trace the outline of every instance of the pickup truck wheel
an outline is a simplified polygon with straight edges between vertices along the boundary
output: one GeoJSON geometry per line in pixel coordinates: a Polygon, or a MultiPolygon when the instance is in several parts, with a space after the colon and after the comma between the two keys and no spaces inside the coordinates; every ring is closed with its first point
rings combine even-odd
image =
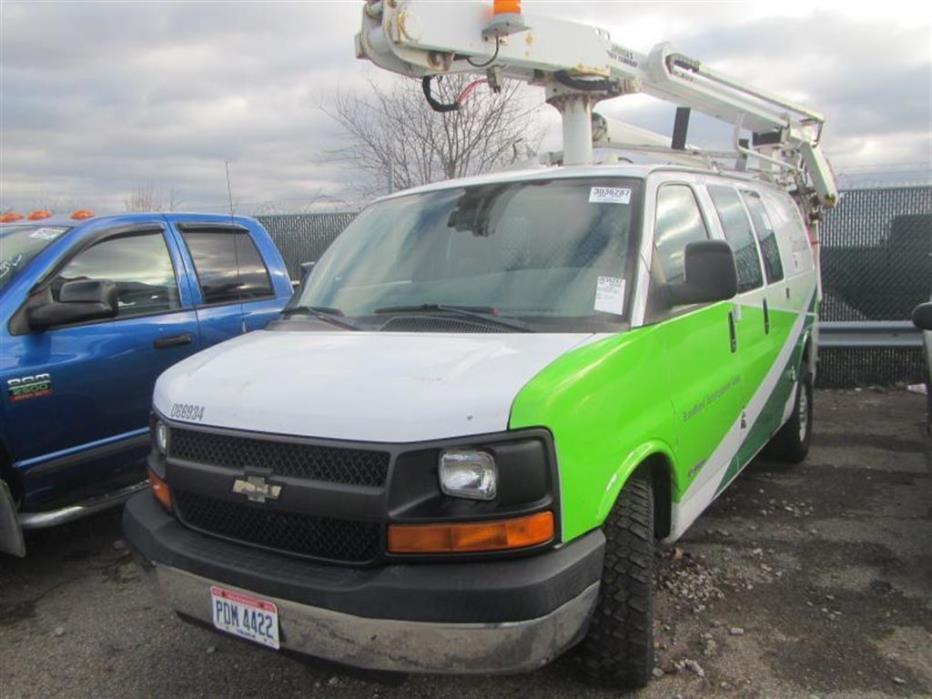
{"type": "Polygon", "coordinates": [[[626,689],[644,687],[651,676],[654,659],[652,612],[654,553],[654,511],[653,492],[649,475],[642,470],[634,474],[625,485],[603,527],[607,541],[599,595],[587,635],[577,650],[577,659],[587,679],[593,683],[626,689]]]}
{"type": "Polygon", "coordinates": [[[767,451],[767,456],[777,460],[795,464],[803,461],[808,454],[811,438],[813,419],[813,391],[811,374],[807,372],[797,386],[795,406],[790,418],[773,437],[767,451]]]}

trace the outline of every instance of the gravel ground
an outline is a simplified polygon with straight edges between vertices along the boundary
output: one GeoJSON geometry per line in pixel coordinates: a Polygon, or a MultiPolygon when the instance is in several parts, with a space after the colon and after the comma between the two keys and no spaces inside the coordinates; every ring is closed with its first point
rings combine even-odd
{"type": "MultiPolygon", "coordinates": [[[[658,552],[656,631],[659,676],[639,696],[818,697],[932,696],[932,442],[923,429],[925,398],[900,391],[818,391],[815,444],[806,463],[793,468],[756,460],[675,547],[658,552]]],[[[431,697],[619,696],[580,685],[566,658],[534,674],[506,677],[355,676],[319,663],[298,661],[186,625],[160,606],[144,583],[121,542],[118,513],[109,513],[32,537],[25,561],[0,556],[0,697],[232,696],[431,697]]]]}

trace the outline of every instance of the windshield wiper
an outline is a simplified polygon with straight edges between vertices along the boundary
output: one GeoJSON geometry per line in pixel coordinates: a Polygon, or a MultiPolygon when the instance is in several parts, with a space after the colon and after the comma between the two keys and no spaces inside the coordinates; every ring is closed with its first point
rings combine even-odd
{"type": "Polygon", "coordinates": [[[497,315],[494,308],[485,306],[454,305],[425,303],[426,304],[390,306],[375,309],[374,313],[379,314],[414,312],[421,313],[448,313],[477,319],[486,322],[522,332],[534,332],[526,323],[515,319],[507,319],[497,315]]]}
{"type": "Polygon", "coordinates": [[[328,323],[351,330],[360,330],[359,326],[345,318],[343,312],[339,309],[330,307],[301,305],[287,306],[281,311],[282,317],[289,317],[297,314],[308,315],[328,323]]]}

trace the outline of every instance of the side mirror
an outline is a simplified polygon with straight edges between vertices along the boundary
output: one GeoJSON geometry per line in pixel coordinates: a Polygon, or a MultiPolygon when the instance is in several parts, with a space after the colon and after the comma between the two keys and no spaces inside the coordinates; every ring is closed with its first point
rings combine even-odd
{"type": "Polygon", "coordinates": [[[917,328],[928,331],[932,331],[932,301],[918,305],[913,311],[912,316],[912,321],[917,328]]]}
{"type": "Polygon", "coordinates": [[[684,261],[685,279],[683,283],[666,285],[670,306],[675,306],[699,303],[708,303],[730,299],[737,293],[737,270],[733,251],[727,242],[718,240],[690,242],[684,250],[684,261]]]}
{"type": "Polygon", "coordinates": [[[114,317],[118,314],[117,287],[112,281],[86,280],[76,280],[61,284],[58,301],[47,302],[29,309],[27,315],[30,328],[34,330],[43,330],[57,326],[71,323],[105,319],[114,317]]]}

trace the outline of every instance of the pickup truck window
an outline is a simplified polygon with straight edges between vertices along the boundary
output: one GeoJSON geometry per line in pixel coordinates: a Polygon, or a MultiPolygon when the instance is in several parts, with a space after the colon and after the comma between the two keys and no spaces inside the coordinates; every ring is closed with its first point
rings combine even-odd
{"type": "Polygon", "coordinates": [[[221,304],[274,296],[268,271],[252,239],[246,231],[215,229],[204,230],[186,229],[181,233],[193,259],[204,304],[221,304]]]}
{"type": "Polygon", "coordinates": [[[0,291],[4,288],[29,262],[54,240],[69,230],[68,226],[18,225],[16,226],[6,226],[0,229],[0,291]]]}
{"type": "Polygon", "coordinates": [[[80,253],[67,263],[52,283],[53,293],[65,282],[81,279],[113,281],[118,287],[118,317],[135,316],[169,311],[179,307],[179,295],[173,267],[165,241],[160,230],[119,235],[107,238],[80,253]]]}
{"type": "Polygon", "coordinates": [[[657,195],[654,245],[666,283],[680,283],[685,279],[684,259],[685,247],[689,243],[708,239],[708,234],[703,218],[692,190],[687,185],[663,185],[657,195]]]}
{"type": "Polygon", "coordinates": [[[769,216],[759,195],[755,192],[741,191],[750,212],[754,224],[754,228],[762,251],[767,282],[772,283],[782,280],[784,275],[775,231],[769,216]]]}
{"type": "Polygon", "coordinates": [[[720,221],[726,239],[734,252],[738,276],[738,292],[741,293],[761,287],[763,283],[763,274],[757,248],[749,219],[737,193],[733,188],[726,186],[709,186],[708,190],[720,221]]]}

